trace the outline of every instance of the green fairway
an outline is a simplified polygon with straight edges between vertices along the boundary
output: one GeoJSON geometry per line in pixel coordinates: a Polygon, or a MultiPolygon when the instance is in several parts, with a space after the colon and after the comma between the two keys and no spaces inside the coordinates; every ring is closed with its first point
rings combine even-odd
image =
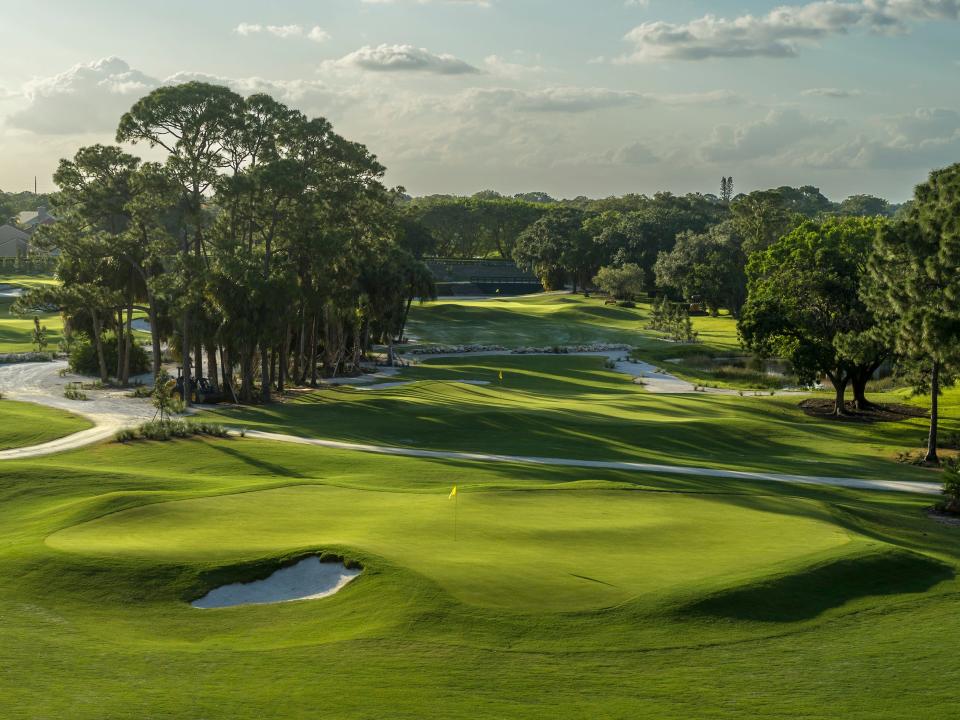
{"type": "MultiPolygon", "coordinates": [[[[635,309],[604,305],[604,298],[585,298],[579,295],[546,294],[522,297],[473,300],[442,300],[412,306],[407,331],[421,343],[454,344],[495,344],[510,347],[528,346],[543,347],[596,343],[621,343],[644,347],[653,352],[664,351],[666,357],[675,357],[666,352],[672,344],[657,340],[660,334],[646,329],[650,315],[649,304],[641,304],[635,309]]],[[[704,347],[717,350],[738,350],[735,321],[728,317],[696,317],[693,324],[704,347]]]]}
{"type": "MultiPolygon", "coordinates": [[[[929,471],[891,462],[897,452],[923,443],[924,419],[878,424],[838,423],[808,417],[797,407],[801,396],[765,397],[696,394],[679,396],[650,394],[627,376],[603,369],[603,358],[576,356],[476,356],[434,360],[403,371],[399,378],[419,381],[412,385],[378,390],[335,388],[302,395],[282,405],[206,412],[203,416],[236,426],[290,433],[303,436],[449,450],[601,460],[630,460],[681,465],[872,478],[931,479],[929,471]],[[490,385],[478,386],[436,381],[457,379],[487,381],[490,385]]],[[[954,431],[960,394],[952,390],[944,400],[947,431],[954,431]]]]}
{"type": "Polygon", "coordinates": [[[699,337],[695,343],[680,344],[664,340],[661,333],[649,329],[650,305],[643,302],[633,309],[605,305],[604,299],[564,294],[540,295],[498,299],[439,301],[412,307],[408,331],[416,343],[448,345],[500,345],[508,348],[570,346],[601,343],[630,345],[634,356],[663,367],[668,371],[692,382],[717,387],[756,389],[780,386],[790,378],[779,380],[743,369],[746,353],[740,348],[735,320],[728,316],[691,318],[699,337]]]}
{"type": "Polygon", "coordinates": [[[922,692],[925,718],[950,717],[956,677],[949,638],[960,631],[960,587],[953,575],[960,556],[958,534],[923,517],[926,498],[555,468],[510,467],[383,457],[236,439],[103,446],[7,466],[0,480],[0,572],[17,582],[0,584],[0,696],[10,717],[132,718],[136,717],[287,718],[340,717],[521,717],[896,718],[910,712],[922,692]],[[199,612],[186,603],[217,584],[261,575],[283,559],[328,549],[362,561],[365,573],[339,594],[324,600],[199,612]],[[454,502],[446,498],[452,483],[460,487],[458,541],[452,539],[454,502]]]}
{"type": "MultiPolygon", "coordinates": [[[[21,353],[36,350],[32,335],[34,327],[34,314],[18,315],[11,310],[15,298],[7,297],[0,297],[0,353],[21,353]]],[[[56,349],[62,337],[63,321],[59,313],[39,313],[40,323],[47,327],[48,352],[56,349]]],[[[54,278],[45,276],[0,275],[0,286],[5,285],[17,288],[28,289],[33,286],[54,284],[57,282],[54,278]]]]}
{"type": "Polygon", "coordinates": [[[67,412],[30,403],[0,400],[0,450],[22,447],[44,443],[91,427],[91,423],[82,418],[67,412]]]}

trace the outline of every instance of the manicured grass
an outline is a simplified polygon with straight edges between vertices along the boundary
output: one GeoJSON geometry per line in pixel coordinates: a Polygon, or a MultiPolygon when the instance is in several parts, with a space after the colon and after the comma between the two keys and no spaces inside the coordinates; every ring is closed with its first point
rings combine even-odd
{"type": "Polygon", "coordinates": [[[543,347],[583,345],[598,343],[625,344],[634,348],[633,356],[661,366],[668,371],[692,382],[717,387],[754,389],[782,386],[782,381],[727,367],[731,359],[749,355],[740,347],[735,320],[729,316],[693,318],[693,324],[699,335],[696,343],[680,344],[664,340],[662,333],[648,329],[651,306],[642,302],[634,309],[604,305],[604,298],[585,298],[580,295],[546,294],[516,298],[446,301],[442,300],[413,307],[408,325],[409,333],[418,343],[449,345],[481,344],[514,347],[543,347]],[[712,357],[720,359],[714,366],[712,357]]]}
{"type": "MultiPolygon", "coordinates": [[[[235,426],[285,432],[305,436],[438,449],[605,460],[631,460],[682,465],[873,478],[934,479],[929,471],[892,462],[897,452],[922,445],[925,429],[923,418],[884,424],[839,423],[807,417],[797,408],[802,396],[746,397],[699,394],[678,396],[650,394],[624,375],[603,369],[603,358],[578,356],[477,356],[434,360],[405,370],[398,379],[418,380],[414,385],[381,390],[327,389],[299,396],[285,404],[239,410],[219,409],[205,414],[205,418],[235,426]],[[435,381],[457,379],[489,381],[489,386],[475,386],[435,381]]],[[[944,399],[945,434],[956,430],[960,394],[952,390],[944,399]]],[[[875,398],[903,401],[902,395],[875,398]]]]}
{"type": "Polygon", "coordinates": [[[44,443],[91,427],[91,422],[67,412],[30,403],[5,400],[0,400],[0,450],[22,447],[44,443]]]}
{"type": "MultiPolygon", "coordinates": [[[[646,329],[650,315],[650,304],[641,304],[634,309],[605,305],[603,298],[585,298],[581,295],[547,294],[541,295],[499,299],[439,301],[412,306],[407,332],[423,343],[454,344],[495,344],[509,347],[530,346],[543,347],[597,343],[621,343],[648,348],[652,352],[663,351],[665,357],[676,357],[667,351],[677,345],[657,339],[661,334],[646,329]]],[[[735,321],[728,317],[694,317],[694,327],[700,334],[701,352],[706,348],[728,351],[738,349],[735,321]]]]}
{"type": "MultiPolygon", "coordinates": [[[[13,298],[0,297],[0,353],[18,353],[34,351],[36,347],[33,342],[34,314],[20,315],[12,312],[13,298]]],[[[62,337],[63,321],[59,313],[38,313],[41,323],[47,327],[48,351],[55,351],[62,337]]],[[[50,276],[29,276],[13,274],[14,275],[0,275],[0,285],[7,285],[28,289],[33,286],[54,284],[59,282],[50,276]]]]}
{"type": "Polygon", "coordinates": [[[236,439],[103,446],[4,467],[0,479],[0,574],[15,581],[0,584],[0,698],[9,717],[402,718],[690,718],[897,718],[911,716],[921,704],[924,718],[951,718],[958,675],[951,638],[960,635],[960,585],[953,575],[960,558],[959,531],[932,523],[921,512],[928,499],[911,496],[551,468],[488,466],[369,455],[236,439]],[[201,612],[186,603],[215,584],[264,574],[279,562],[326,548],[362,561],[365,573],[336,596],[324,600],[201,612]],[[452,539],[453,502],[445,497],[452,483],[460,486],[458,541],[452,539]]]}
{"type": "MultiPolygon", "coordinates": [[[[15,718],[292,718],[455,718],[846,719],[953,718],[959,680],[954,639],[960,637],[960,528],[942,526],[926,516],[931,497],[711,478],[394,457],[236,438],[103,444],[68,453],[0,465],[0,715],[15,718]],[[333,598],[275,605],[197,611],[188,603],[219,584],[263,577],[282,564],[326,549],[362,563],[364,573],[333,598]]],[[[602,358],[509,356],[438,359],[402,372],[410,386],[383,390],[325,389],[270,407],[205,413],[232,425],[383,444],[593,459],[640,459],[674,464],[905,479],[934,479],[936,474],[892,462],[894,452],[920,444],[924,421],[872,425],[824,423],[801,414],[797,397],[658,396],[603,368],[602,358]],[[450,383],[455,379],[488,381],[485,386],[450,383]]],[[[498,333],[527,322],[526,338],[557,322],[556,300],[516,301],[526,308],[544,303],[543,315],[507,309],[498,333]]],[[[573,334],[607,328],[608,310],[578,301],[565,322],[573,334]]],[[[671,345],[647,338],[630,343],[683,357],[704,347],[671,345]]],[[[705,318],[717,328],[716,353],[732,349],[729,320],[705,318]]],[[[955,431],[960,392],[944,397],[945,434],[955,431]]],[[[609,332],[631,332],[635,321],[620,317],[609,332]]],[[[21,431],[25,422],[13,416],[7,425],[21,431]]]]}

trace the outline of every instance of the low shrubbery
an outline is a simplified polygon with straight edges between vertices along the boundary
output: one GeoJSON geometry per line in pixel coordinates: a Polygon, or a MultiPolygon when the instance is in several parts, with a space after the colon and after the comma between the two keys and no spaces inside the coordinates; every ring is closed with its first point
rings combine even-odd
{"type": "Polygon", "coordinates": [[[124,429],[117,432],[115,436],[116,441],[123,443],[138,440],[168,441],[177,438],[187,438],[199,435],[213,437],[227,437],[228,433],[227,429],[219,424],[171,419],[169,420],[157,420],[145,423],[134,429],[124,429]]]}
{"type": "MultiPolygon", "coordinates": [[[[71,371],[80,375],[93,376],[100,376],[100,368],[95,345],[87,336],[80,336],[73,343],[69,357],[69,366],[71,371]]],[[[131,348],[130,361],[130,376],[138,375],[148,371],[150,364],[146,351],[138,343],[134,342],[131,348]]],[[[115,374],[118,360],[118,341],[116,335],[106,335],[102,341],[104,356],[108,374],[115,374]]]]}
{"type": "Polygon", "coordinates": [[[945,499],[938,507],[939,510],[952,514],[960,514],[960,459],[954,458],[949,458],[944,463],[943,487],[942,491],[945,499]]]}
{"type": "Polygon", "coordinates": [[[31,362],[51,362],[54,358],[53,354],[48,352],[26,352],[22,353],[4,353],[0,354],[0,364],[30,363],[31,362]]]}
{"type": "Polygon", "coordinates": [[[89,399],[85,392],[83,392],[83,387],[81,383],[68,383],[64,389],[64,397],[67,399],[79,401],[85,401],[89,399]]]}

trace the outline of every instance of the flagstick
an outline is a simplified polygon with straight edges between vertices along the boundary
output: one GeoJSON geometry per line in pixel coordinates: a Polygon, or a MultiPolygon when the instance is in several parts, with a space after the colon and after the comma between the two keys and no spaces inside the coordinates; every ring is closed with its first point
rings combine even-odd
{"type": "Polygon", "coordinates": [[[458,503],[459,493],[455,495],[454,494],[455,506],[454,531],[454,542],[458,541],[457,540],[457,525],[458,507],[458,503]]]}

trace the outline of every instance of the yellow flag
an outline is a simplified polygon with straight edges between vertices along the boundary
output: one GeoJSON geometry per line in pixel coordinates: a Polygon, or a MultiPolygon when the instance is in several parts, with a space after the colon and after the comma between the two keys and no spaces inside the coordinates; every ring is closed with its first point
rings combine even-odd
{"type": "Polygon", "coordinates": [[[457,487],[458,486],[454,485],[448,497],[448,499],[454,499],[457,495],[457,487]]]}
{"type": "Polygon", "coordinates": [[[499,372],[499,381],[502,382],[504,378],[502,369],[499,372]]]}

